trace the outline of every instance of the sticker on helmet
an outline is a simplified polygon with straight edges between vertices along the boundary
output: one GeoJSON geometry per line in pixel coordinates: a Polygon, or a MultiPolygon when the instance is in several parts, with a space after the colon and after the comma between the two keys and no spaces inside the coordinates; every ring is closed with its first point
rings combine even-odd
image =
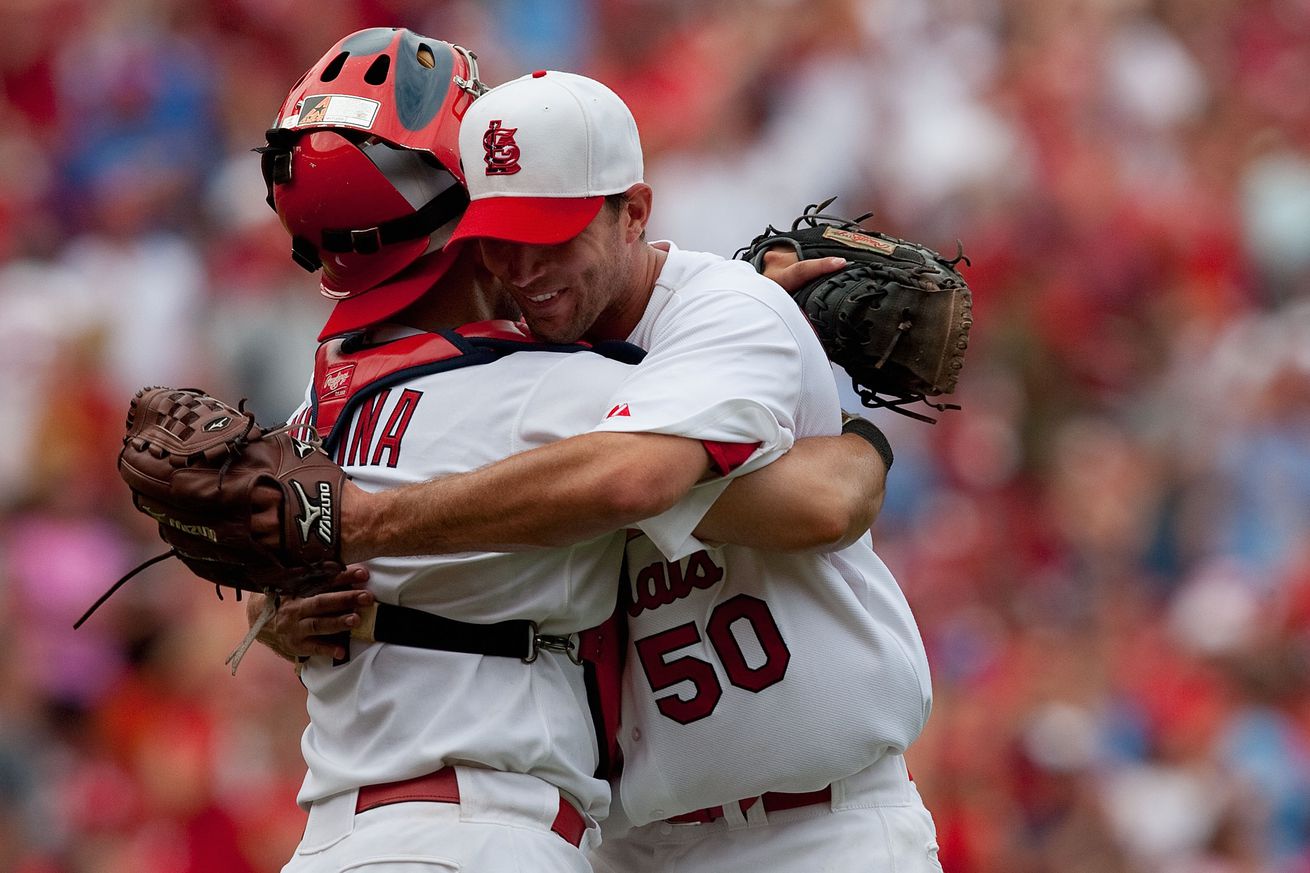
{"type": "Polygon", "coordinates": [[[303,100],[296,126],[322,125],[339,125],[368,129],[372,127],[380,106],[379,101],[347,95],[328,94],[309,96],[303,100]]]}

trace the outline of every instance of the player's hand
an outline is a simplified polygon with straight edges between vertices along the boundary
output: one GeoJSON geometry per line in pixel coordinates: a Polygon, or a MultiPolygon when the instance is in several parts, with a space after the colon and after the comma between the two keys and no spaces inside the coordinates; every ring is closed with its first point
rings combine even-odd
{"type": "MultiPolygon", "coordinates": [[[[260,632],[258,639],[276,653],[288,659],[320,655],[341,659],[347,654],[341,634],[348,634],[361,620],[360,611],[374,603],[376,597],[365,589],[369,576],[367,568],[358,565],[350,567],[334,581],[339,589],[304,598],[283,599],[273,617],[260,632]]],[[[263,607],[263,596],[251,596],[247,609],[248,618],[252,621],[263,607]]]]}
{"type": "Polygon", "coordinates": [[[847,263],[844,258],[836,257],[817,258],[801,261],[792,249],[785,247],[777,247],[763,254],[763,275],[776,283],[789,293],[797,291],[816,279],[841,269],[847,263]]]}

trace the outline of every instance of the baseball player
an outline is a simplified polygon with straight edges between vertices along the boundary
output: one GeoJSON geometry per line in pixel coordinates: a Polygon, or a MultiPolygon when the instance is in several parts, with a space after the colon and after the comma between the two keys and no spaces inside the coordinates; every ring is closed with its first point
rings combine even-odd
{"type": "MultiPolygon", "coordinates": [[[[325,330],[307,403],[297,420],[316,425],[359,487],[379,490],[481,467],[502,457],[582,431],[601,419],[632,368],[578,348],[544,347],[512,323],[482,320],[514,312],[510,301],[478,281],[478,267],[447,244],[464,203],[451,126],[479,89],[473,57],[461,49],[405,31],[374,29],[344,38],[311,69],[287,98],[263,156],[271,201],[292,236],[294,257],[305,266],[323,270],[323,287],[341,300],[325,330]]],[[[577,632],[600,623],[613,609],[623,540],[606,534],[562,547],[519,554],[472,549],[455,556],[372,560],[369,599],[380,603],[373,635],[396,645],[354,645],[345,663],[311,657],[302,672],[311,719],[302,744],[309,770],[299,800],[310,810],[306,833],[287,871],[334,869],[365,863],[398,870],[422,864],[491,870],[585,870],[580,849],[591,846],[608,804],[608,785],[596,776],[605,744],[597,734],[593,677],[579,665],[577,632]],[[512,658],[500,650],[508,643],[530,647],[512,658]]],[[[680,538],[686,514],[648,526],[680,538]]],[[[332,508],[316,504],[306,523],[332,508]]]]}
{"type": "Polygon", "coordinates": [[[566,73],[539,72],[494,89],[475,103],[464,119],[459,140],[472,202],[452,239],[477,240],[486,268],[506,285],[535,335],[554,341],[627,339],[649,353],[613,394],[604,420],[591,431],[468,473],[385,492],[346,491],[342,530],[349,557],[550,546],[586,541],[622,523],[643,531],[627,548],[626,610],[629,640],[623,686],[619,806],[632,831],[611,831],[593,862],[611,870],[939,870],[933,824],[906,772],[902,753],[921,731],[931,700],[926,657],[908,605],[866,536],[831,553],[779,553],[760,543],[713,545],[702,520],[731,477],[749,472],[800,437],[836,434],[839,409],[827,361],[803,317],[780,289],[741,264],[643,239],[651,207],[635,125],[623,103],[600,83],[566,73]]]}
{"type": "MultiPolygon", "coordinates": [[[[319,348],[309,399],[298,420],[317,426],[360,487],[377,490],[479,467],[532,447],[579,432],[604,414],[607,398],[632,367],[588,351],[543,346],[512,322],[488,320],[515,312],[501,292],[476,281],[474,262],[456,257],[446,243],[467,200],[456,155],[458,121],[480,89],[472,56],[460,48],[403,30],[375,29],[354,34],[333,47],[288,97],[264,157],[272,201],[302,260],[324,262],[324,285],[344,299],[333,315],[332,330],[352,333],[319,348]],[[379,324],[402,310],[404,327],[379,324]],[[416,91],[428,95],[422,105],[406,99],[416,91]],[[387,78],[371,75],[385,58],[387,78]]],[[[588,679],[571,636],[605,621],[613,612],[624,539],[611,535],[532,553],[470,552],[456,556],[371,561],[371,593],[388,608],[378,612],[375,635],[397,644],[363,646],[343,665],[312,658],[303,669],[310,719],[301,744],[308,771],[298,799],[309,811],[305,835],[285,871],[374,870],[587,871],[584,851],[598,840],[596,821],[608,811],[610,787],[597,773],[600,749],[590,709],[588,679]]],[[[306,525],[332,509],[320,502],[306,510],[306,525]]]]}

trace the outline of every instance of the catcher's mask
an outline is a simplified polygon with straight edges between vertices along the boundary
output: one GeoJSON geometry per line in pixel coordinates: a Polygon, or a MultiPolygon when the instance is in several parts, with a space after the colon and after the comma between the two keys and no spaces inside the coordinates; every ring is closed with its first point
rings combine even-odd
{"type": "Polygon", "coordinates": [[[478,79],[475,55],[465,49],[402,29],[374,28],[353,33],[336,44],[298,81],[285,100],[260,152],[269,201],[292,238],[292,258],[309,272],[321,270],[322,293],[339,301],[320,338],[363,327],[394,314],[419,298],[447,270],[456,252],[445,247],[468,202],[458,155],[458,124],[474,99],[486,89],[478,79]]]}

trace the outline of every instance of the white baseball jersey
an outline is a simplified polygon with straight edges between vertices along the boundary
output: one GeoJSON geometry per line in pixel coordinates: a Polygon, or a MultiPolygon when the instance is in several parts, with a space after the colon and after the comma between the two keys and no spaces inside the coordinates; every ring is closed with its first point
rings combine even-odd
{"type": "MultiPolygon", "coordinates": [[[[783,554],[729,545],[703,548],[689,533],[727,482],[721,479],[697,488],[686,502],[641,526],[648,535],[629,542],[628,649],[619,742],[625,756],[619,794],[626,816],[637,825],[771,791],[810,792],[863,769],[888,751],[901,752],[919,735],[932,698],[926,656],[914,619],[894,578],[873,551],[870,538],[829,554],[783,554]]],[[[700,440],[763,444],[741,474],[799,437],[837,434],[840,411],[830,365],[808,323],[784,291],[743,264],[671,247],[648,309],[628,340],[649,350],[645,361],[618,387],[602,429],[672,433],[700,440]]]]}
{"type": "MultiPolygon", "coordinates": [[[[326,657],[312,658],[303,673],[311,719],[301,741],[308,772],[298,798],[302,806],[359,786],[404,780],[458,764],[534,775],[559,787],[595,818],[604,817],[610,800],[607,782],[594,778],[599,753],[581,669],[562,654],[543,650],[536,662],[355,641],[348,662],[336,666],[326,657]]],[[[379,490],[478,468],[506,457],[577,433],[604,417],[608,394],[633,368],[589,352],[567,353],[521,351],[489,363],[409,378],[371,395],[342,418],[350,424],[339,444],[339,460],[361,488],[379,490]]],[[[623,549],[623,535],[610,535],[570,547],[514,553],[474,553],[368,561],[371,589],[382,603],[400,604],[471,623],[525,618],[539,623],[542,634],[566,635],[600,624],[613,614],[623,549]]],[[[320,372],[318,394],[349,390],[353,364],[320,372]]]]}

